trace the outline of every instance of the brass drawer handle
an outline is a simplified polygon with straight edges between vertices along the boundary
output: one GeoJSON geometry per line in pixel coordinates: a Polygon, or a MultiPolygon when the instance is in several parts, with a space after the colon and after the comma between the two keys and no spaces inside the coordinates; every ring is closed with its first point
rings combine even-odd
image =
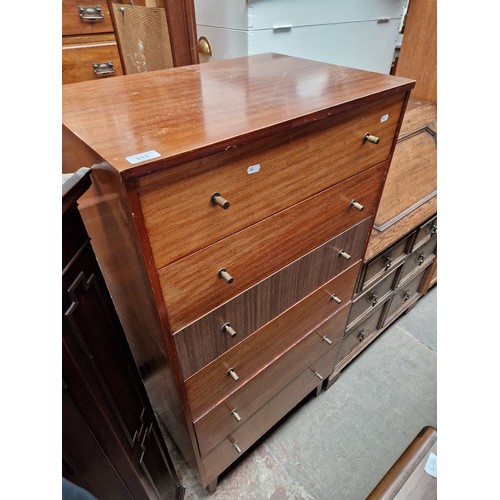
{"type": "Polygon", "coordinates": [[[206,36],[201,36],[198,40],[198,49],[199,53],[203,54],[212,55],[212,49],[211,45],[209,41],[206,36]]]}
{"type": "Polygon", "coordinates": [[[229,284],[231,284],[233,281],[233,277],[227,272],[225,268],[221,268],[218,272],[218,277],[223,279],[229,284]]]}
{"type": "Polygon", "coordinates": [[[372,307],[376,305],[378,301],[378,295],[376,293],[372,293],[370,296],[371,302],[372,307]]]}
{"type": "Polygon", "coordinates": [[[425,256],[424,254],[420,254],[418,258],[418,265],[421,266],[425,260],[425,256]]]}
{"type": "Polygon", "coordinates": [[[391,267],[393,259],[390,257],[386,257],[384,261],[384,267],[385,269],[389,269],[391,267]]]}
{"type": "Polygon", "coordinates": [[[233,368],[232,368],[227,371],[227,375],[231,376],[231,377],[234,381],[238,381],[239,380],[239,376],[236,373],[233,368]]]}
{"type": "Polygon", "coordinates": [[[232,337],[234,337],[236,335],[236,331],[231,327],[230,323],[226,322],[222,327],[221,330],[226,333],[227,333],[232,337]]]}
{"type": "Polygon", "coordinates": [[[217,193],[213,193],[210,200],[212,204],[217,205],[223,208],[224,209],[228,209],[230,205],[229,201],[224,198],[219,194],[221,193],[215,192],[217,193]]]}
{"type": "Polygon", "coordinates": [[[364,333],[365,333],[364,329],[360,330],[357,336],[357,337],[360,343],[361,342],[363,341],[365,337],[364,333]]]}
{"type": "Polygon", "coordinates": [[[113,62],[105,62],[103,63],[94,63],[92,64],[94,73],[99,76],[102,76],[112,74],[116,72],[115,68],[114,67],[113,62]]]}
{"type": "Polygon", "coordinates": [[[366,133],[363,139],[363,143],[368,142],[375,144],[378,144],[380,140],[380,138],[369,133],[366,133]]]}
{"type": "Polygon", "coordinates": [[[238,422],[241,421],[241,418],[237,412],[236,408],[235,410],[234,408],[230,413],[238,422]]]}
{"type": "Polygon", "coordinates": [[[405,291],[404,293],[403,300],[405,301],[409,300],[410,296],[410,295],[409,291],[405,291]]]}
{"type": "Polygon", "coordinates": [[[233,448],[237,451],[238,454],[242,453],[242,450],[241,449],[236,442],[233,442],[232,444],[233,448]]]}
{"type": "Polygon", "coordinates": [[[331,300],[332,300],[338,304],[340,304],[342,301],[339,297],[334,294],[331,295],[331,300]]]}
{"type": "Polygon", "coordinates": [[[339,256],[340,256],[346,259],[346,260],[350,260],[351,259],[351,255],[344,251],[345,250],[340,250],[339,252],[339,256]]]}
{"type": "Polygon", "coordinates": [[[99,21],[104,19],[101,8],[98,4],[97,6],[78,6],[80,18],[85,21],[91,21],[89,22],[99,21]]]}
{"type": "Polygon", "coordinates": [[[358,210],[358,211],[362,211],[364,208],[365,207],[354,199],[352,201],[351,199],[350,206],[351,206],[358,210]]]}

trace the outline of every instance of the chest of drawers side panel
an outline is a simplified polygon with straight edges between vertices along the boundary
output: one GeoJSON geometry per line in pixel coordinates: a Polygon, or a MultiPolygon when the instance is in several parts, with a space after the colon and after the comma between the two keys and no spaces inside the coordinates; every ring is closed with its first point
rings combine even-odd
{"type": "Polygon", "coordinates": [[[155,278],[148,273],[147,247],[141,245],[141,235],[140,212],[135,211],[133,192],[128,193],[116,172],[102,161],[92,167],[93,185],[80,201],[80,210],[107,285],[154,410],[171,431],[172,435],[185,457],[196,468],[198,461],[191,443],[195,439],[181,378],[174,351],[164,339],[171,337],[163,332],[159,314],[161,310],[155,300],[151,281],[155,278]]]}

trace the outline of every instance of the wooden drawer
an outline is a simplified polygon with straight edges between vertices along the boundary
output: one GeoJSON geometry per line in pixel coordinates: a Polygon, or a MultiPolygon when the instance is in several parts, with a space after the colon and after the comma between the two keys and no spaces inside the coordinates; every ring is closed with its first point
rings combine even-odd
{"type": "Polygon", "coordinates": [[[86,34],[109,33],[113,33],[113,27],[108,7],[106,1],[99,0],[87,2],[82,2],[78,0],[62,0],[62,35],[75,35],[86,34]],[[86,9],[84,12],[80,13],[80,7],[86,9]]]}
{"type": "MultiPolygon", "coordinates": [[[[362,323],[346,331],[346,334],[339,349],[336,362],[336,367],[337,367],[356,350],[360,350],[362,344],[368,343],[380,326],[381,328],[381,321],[383,317],[384,310],[390,299],[387,299],[384,303],[380,304],[362,323]]],[[[320,333],[324,331],[319,328],[320,333]]]]}
{"type": "Polygon", "coordinates": [[[413,250],[424,244],[430,239],[436,239],[437,231],[437,216],[435,216],[421,226],[420,227],[416,235],[415,240],[413,246],[413,250]]]}
{"type": "Polygon", "coordinates": [[[383,163],[345,181],[302,202],[172,264],[159,271],[160,282],[172,332],[178,330],[229,300],[238,294],[322,244],[336,235],[373,214],[387,165],[383,163]],[[235,279],[230,285],[218,275],[222,267],[235,279]],[[360,212],[350,204],[354,198],[366,208],[360,212]]]}
{"type": "Polygon", "coordinates": [[[384,325],[389,323],[396,317],[400,315],[402,310],[409,306],[418,296],[418,289],[424,275],[426,269],[424,269],[407,283],[399,287],[394,294],[390,304],[384,325]]]}
{"type": "Polygon", "coordinates": [[[234,430],[244,424],[247,419],[264,404],[272,398],[308,366],[313,366],[316,360],[328,352],[332,363],[328,370],[322,370],[317,377],[317,383],[333,371],[333,364],[345,327],[348,311],[348,303],[327,321],[328,325],[328,334],[319,334],[314,330],[305,338],[259,373],[209,412],[195,422],[195,427],[201,454],[205,455],[226,436],[234,430]]]}
{"type": "Polygon", "coordinates": [[[436,257],[437,239],[434,237],[427,240],[427,242],[421,245],[416,249],[407,257],[400,276],[400,283],[404,281],[411,273],[416,272],[417,269],[425,267],[436,257]]]}
{"type": "Polygon", "coordinates": [[[360,291],[366,290],[368,288],[379,279],[393,270],[403,259],[409,249],[414,233],[412,233],[396,243],[380,255],[365,266],[364,274],[360,291]]]}
{"type": "Polygon", "coordinates": [[[100,79],[123,74],[118,50],[113,35],[107,40],[103,40],[87,43],[63,45],[62,52],[62,84],[76,83],[83,81],[100,79]],[[106,67],[107,63],[112,63],[112,67],[106,67]],[[101,65],[96,69],[93,64],[101,65]]]}
{"type": "Polygon", "coordinates": [[[223,470],[233,462],[263,435],[267,431],[322,382],[315,373],[320,374],[324,379],[328,376],[335,359],[336,350],[332,349],[323,356],[313,363],[263,407],[249,418],[243,425],[239,426],[220,442],[203,460],[204,468],[208,478],[216,477],[223,470]],[[239,453],[233,443],[241,450],[239,453]]]}
{"type": "Polygon", "coordinates": [[[355,109],[307,127],[307,133],[301,129],[285,133],[278,139],[266,140],[197,161],[140,179],[138,183],[142,209],[157,269],[302,201],[388,158],[392,145],[392,140],[401,110],[401,97],[392,97],[362,109],[355,109]],[[226,210],[210,202],[214,193],[220,193],[230,204],[226,210]],[[367,131],[381,138],[378,145],[362,141],[367,131]]]}
{"type": "Polygon", "coordinates": [[[381,280],[354,300],[348,322],[348,328],[350,328],[364,316],[365,316],[380,303],[385,301],[385,300],[396,287],[401,269],[401,264],[399,267],[392,269],[390,274],[388,274],[381,280]]]}
{"type": "Polygon", "coordinates": [[[64,269],[79,250],[89,238],[80,214],[76,206],[66,212],[62,217],[62,269],[64,269]]]}
{"type": "MultiPolygon", "coordinates": [[[[227,350],[240,342],[249,335],[330,280],[360,259],[373,218],[370,217],[259,283],[174,335],[174,340],[184,380],[227,350]],[[338,252],[343,249],[351,255],[350,261],[340,257],[338,252]],[[228,324],[236,333],[233,337],[223,327],[228,324]]],[[[352,297],[339,295],[345,304],[352,297]]]]}
{"type": "MultiPolygon", "coordinates": [[[[185,385],[193,419],[196,420],[224,399],[246,384],[259,372],[265,368],[308,335],[312,330],[342,308],[345,303],[339,304],[332,300],[332,294],[343,296],[351,296],[360,266],[358,262],[339,276],[304,299],[234,347],[186,380],[185,385]],[[240,378],[235,381],[229,374],[231,368],[240,378]]],[[[288,377],[285,370],[282,377],[288,377]]]]}

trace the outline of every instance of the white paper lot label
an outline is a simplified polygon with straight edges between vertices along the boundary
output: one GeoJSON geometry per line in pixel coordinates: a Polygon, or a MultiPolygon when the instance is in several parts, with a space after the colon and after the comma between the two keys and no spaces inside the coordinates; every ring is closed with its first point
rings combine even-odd
{"type": "Polygon", "coordinates": [[[157,151],[151,150],[146,152],[145,152],[130,156],[129,156],[125,158],[128,162],[132,164],[136,164],[142,162],[152,159],[157,158],[161,156],[157,151]]]}

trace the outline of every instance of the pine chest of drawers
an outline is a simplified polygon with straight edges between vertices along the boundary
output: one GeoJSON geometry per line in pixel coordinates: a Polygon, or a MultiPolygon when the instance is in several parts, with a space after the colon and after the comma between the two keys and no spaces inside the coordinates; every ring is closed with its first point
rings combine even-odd
{"type": "Polygon", "coordinates": [[[126,76],[94,83],[86,82],[63,87],[63,170],[72,171],[83,165],[93,167],[94,188],[79,206],[156,414],[168,430],[204,485],[213,492],[220,474],[308,394],[318,390],[333,370],[351,307],[351,301],[408,97],[414,81],[275,54],[261,55],[126,76]]]}

